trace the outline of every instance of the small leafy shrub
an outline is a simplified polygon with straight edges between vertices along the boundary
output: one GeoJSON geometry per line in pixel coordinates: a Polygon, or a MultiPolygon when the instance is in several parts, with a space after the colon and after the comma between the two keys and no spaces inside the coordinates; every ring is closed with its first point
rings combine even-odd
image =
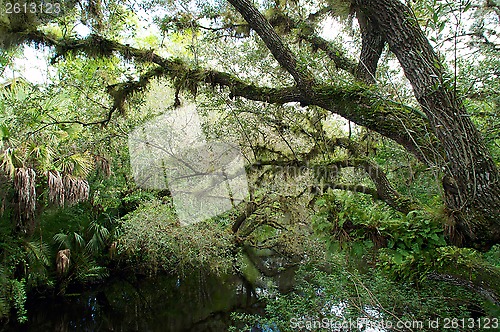
{"type": "Polygon", "coordinates": [[[109,274],[108,269],[100,264],[105,250],[111,239],[111,234],[107,228],[97,221],[92,221],[81,233],[77,232],[58,233],[53,236],[54,242],[58,245],[58,249],[70,249],[71,251],[69,270],[64,277],[66,285],[71,281],[76,281],[80,283],[92,283],[105,279],[109,274]]]}
{"type": "Polygon", "coordinates": [[[177,273],[194,268],[206,268],[215,273],[225,272],[232,267],[232,239],[229,226],[223,219],[218,221],[210,220],[182,227],[178,222],[171,202],[163,202],[155,200],[146,203],[124,217],[121,223],[121,235],[118,241],[118,252],[120,257],[137,268],[137,272],[152,274],[161,271],[173,272],[177,273]]]}
{"type": "Polygon", "coordinates": [[[27,299],[27,293],[39,286],[44,285],[50,285],[51,282],[48,276],[47,269],[48,264],[47,245],[41,241],[29,241],[22,239],[15,238],[9,233],[2,233],[0,239],[0,252],[2,259],[0,262],[0,320],[9,318],[10,314],[13,313],[12,317],[21,323],[27,321],[27,313],[25,307],[25,303],[27,299]]]}
{"type": "Polygon", "coordinates": [[[380,260],[379,264],[393,276],[404,280],[417,281],[421,281],[425,279],[427,274],[436,268],[439,257],[439,249],[447,244],[446,243],[442,227],[428,215],[419,211],[412,211],[408,215],[404,216],[398,221],[387,222],[378,229],[388,237],[387,248],[381,249],[379,256],[380,260]]]}

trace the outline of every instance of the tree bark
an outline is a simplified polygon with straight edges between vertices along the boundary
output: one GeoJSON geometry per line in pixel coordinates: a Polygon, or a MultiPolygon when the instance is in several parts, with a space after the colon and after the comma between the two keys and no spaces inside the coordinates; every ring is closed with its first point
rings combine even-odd
{"type": "Polygon", "coordinates": [[[428,119],[434,133],[441,143],[446,156],[446,163],[443,170],[445,174],[444,188],[445,192],[445,200],[451,223],[449,228],[458,244],[485,249],[500,241],[500,187],[498,170],[478,131],[473,124],[463,105],[450,83],[446,78],[443,66],[420,27],[410,8],[397,0],[355,0],[355,4],[371,21],[375,22],[391,50],[396,56],[413,88],[416,97],[428,119]]]}
{"type": "Polygon", "coordinates": [[[358,66],[356,70],[356,78],[369,84],[374,84],[376,81],[376,72],[378,64],[385,42],[375,22],[372,21],[370,17],[366,16],[363,12],[358,10],[356,14],[360,28],[362,37],[362,48],[358,66]]]}

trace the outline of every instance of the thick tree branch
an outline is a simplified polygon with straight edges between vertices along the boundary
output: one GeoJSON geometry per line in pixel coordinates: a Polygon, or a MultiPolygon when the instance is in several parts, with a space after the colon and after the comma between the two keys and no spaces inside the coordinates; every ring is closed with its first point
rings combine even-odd
{"type": "MultiPolygon", "coordinates": [[[[357,64],[354,60],[349,58],[345,50],[331,42],[319,36],[315,31],[313,23],[325,14],[333,10],[329,7],[325,7],[317,12],[309,15],[305,21],[297,20],[290,17],[277,8],[268,19],[269,24],[278,31],[287,33],[294,29],[297,30],[299,39],[305,41],[310,44],[313,50],[322,50],[335,64],[337,68],[344,70],[353,75],[355,74],[357,64]]],[[[250,29],[250,27],[247,23],[243,24],[233,24],[228,26],[218,27],[208,27],[200,25],[196,19],[184,25],[188,29],[194,27],[205,30],[216,32],[231,30],[236,32],[243,27],[250,29]]]]}
{"type": "Polygon", "coordinates": [[[349,91],[332,86],[317,86],[311,99],[313,104],[338,114],[351,121],[379,133],[384,136],[392,139],[403,146],[419,160],[430,166],[440,165],[442,158],[442,151],[439,143],[433,134],[426,119],[421,116],[418,111],[402,104],[386,100],[372,92],[364,86],[351,87],[349,91]]]}
{"type": "Polygon", "coordinates": [[[377,194],[376,197],[386,203],[393,208],[401,212],[406,214],[409,212],[418,208],[418,206],[408,198],[404,197],[395,190],[390,183],[384,171],[379,166],[365,158],[351,158],[344,161],[336,162],[332,164],[328,164],[328,167],[338,168],[339,167],[354,167],[362,169],[365,171],[375,185],[377,194]]]}
{"type": "Polygon", "coordinates": [[[38,32],[26,35],[26,40],[54,47],[60,57],[69,52],[81,52],[91,56],[109,57],[114,54],[143,63],[151,63],[159,65],[142,76],[141,80],[126,82],[111,86],[109,90],[114,99],[113,109],[123,109],[125,98],[136,92],[146,89],[152,78],[161,76],[166,77],[174,81],[183,79],[185,87],[203,83],[213,86],[221,86],[229,88],[231,97],[241,97],[251,100],[275,104],[283,104],[291,102],[298,102],[304,105],[315,105],[340,115],[357,124],[375,131],[386,137],[390,138],[402,145],[421,161],[431,166],[441,159],[438,142],[431,132],[427,122],[418,111],[398,103],[385,100],[368,88],[362,85],[352,87],[325,85],[314,85],[306,97],[297,86],[281,88],[262,87],[244,82],[237,77],[228,73],[192,67],[178,59],[167,59],[159,56],[150,50],[143,50],[92,35],[84,39],[73,39],[57,40],[38,32]]]}
{"type": "Polygon", "coordinates": [[[353,75],[355,75],[356,67],[356,63],[346,55],[344,50],[340,47],[336,47],[333,43],[328,41],[314,33],[314,30],[311,25],[307,23],[303,23],[300,29],[298,34],[299,38],[310,43],[313,49],[320,49],[334,62],[336,67],[344,70],[353,75]]]}
{"type": "Polygon", "coordinates": [[[292,75],[300,89],[305,92],[309,90],[309,86],[314,83],[314,77],[307,69],[305,66],[300,66],[290,48],[286,45],[284,43],[268,21],[249,0],[229,0],[229,1],[245,19],[249,24],[257,33],[264,42],[280,65],[292,75]]]}
{"type": "MultiPolygon", "coordinates": [[[[413,210],[418,209],[418,205],[414,202],[398,193],[391,185],[384,171],[374,163],[365,158],[349,158],[328,163],[312,163],[307,160],[260,160],[255,162],[252,166],[256,168],[267,166],[279,167],[279,169],[287,172],[300,173],[304,170],[312,170],[318,183],[326,181],[327,185],[320,185],[325,188],[343,189],[360,192],[371,195],[376,199],[380,199],[396,210],[406,214],[413,210]],[[373,189],[357,185],[349,185],[331,184],[331,182],[336,176],[342,168],[348,167],[353,167],[363,169],[374,183],[376,189],[373,189]]],[[[313,185],[312,191],[320,189],[313,185]]]]}
{"type": "Polygon", "coordinates": [[[348,191],[365,194],[372,196],[372,198],[376,200],[380,199],[378,195],[377,190],[373,188],[364,186],[363,185],[347,184],[326,183],[321,187],[316,187],[312,188],[312,192],[315,193],[328,191],[326,190],[331,189],[336,189],[348,191]]]}
{"type": "Polygon", "coordinates": [[[369,19],[376,23],[392,51],[396,56],[413,88],[415,96],[427,117],[434,134],[440,141],[446,156],[446,171],[452,185],[445,188],[445,200],[452,219],[455,223],[455,231],[463,235],[466,244],[486,249],[500,240],[500,174],[480,134],[470,118],[456,91],[452,81],[448,80],[443,65],[419,26],[417,20],[410,8],[398,0],[355,0],[354,2],[369,19]]]}
{"type": "Polygon", "coordinates": [[[320,49],[334,62],[336,67],[346,71],[355,76],[356,62],[348,57],[345,50],[320,36],[316,33],[313,22],[324,14],[331,11],[331,7],[325,7],[316,13],[309,15],[305,21],[300,21],[293,19],[281,11],[277,11],[269,19],[269,23],[274,27],[287,31],[293,29],[297,29],[299,39],[308,42],[314,50],[320,49]]]}
{"type": "Polygon", "coordinates": [[[255,202],[251,201],[249,202],[244,202],[242,211],[239,211],[239,212],[233,223],[232,228],[233,233],[237,233],[241,226],[247,218],[257,211],[258,207],[258,206],[255,202]]]}
{"type": "Polygon", "coordinates": [[[375,83],[376,79],[376,72],[378,64],[385,42],[376,24],[362,12],[358,10],[357,15],[362,37],[362,48],[358,66],[356,70],[356,77],[361,80],[369,84],[375,83]]]}

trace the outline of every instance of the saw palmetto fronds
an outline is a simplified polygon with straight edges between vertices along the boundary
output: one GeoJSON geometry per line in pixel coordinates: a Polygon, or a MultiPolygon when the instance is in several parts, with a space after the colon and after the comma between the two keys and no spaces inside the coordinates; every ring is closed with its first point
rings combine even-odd
{"type": "Polygon", "coordinates": [[[10,177],[14,177],[16,167],[23,165],[21,159],[19,155],[20,152],[14,148],[8,148],[0,152],[0,170],[10,177]]]}
{"type": "Polygon", "coordinates": [[[91,155],[87,153],[76,153],[59,158],[56,163],[56,167],[63,173],[70,174],[76,177],[87,177],[92,170],[94,165],[93,159],[91,155]]]}
{"type": "Polygon", "coordinates": [[[25,241],[23,245],[26,255],[27,261],[31,269],[35,269],[43,270],[43,266],[48,266],[50,263],[49,256],[50,250],[48,244],[44,242],[36,241],[25,241]]]}
{"type": "Polygon", "coordinates": [[[44,170],[48,168],[51,163],[52,159],[52,151],[50,147],[43,145],[38,145],[34,143],[33,143],[28,146],[28,155],[33,161],[37,165],[39,165],[39,169],[44,170]]]}
{"type": "Polygon", "coordinates": [[[94,166],[93,159],[91,155],[87,153],[78,153],[71,155],[69,158],[72,162],[74,166],[73,169],[72,174],[77,177],[87,177],[92,170],[94,166]]]}
{"type": "Polygon", "coordinates": [[[92,235],[91,239],[87,242],[86,248],[87,252],[93,255],[98,253],[103,250],[107,242],[111,235],[111,234],[107,228],[96,221],[92,221],[89,226],[88,232],[92,235]]]}
{"type": "Polygon", "coordinates": [[[53,240],[59,245],[59,248],[69,248],[73,251],[80,251],[85,248],[85,240],[82,235],[76,232],[71,232],[67,234],[63,233],[58,233],[53,236],[53,240]]]}

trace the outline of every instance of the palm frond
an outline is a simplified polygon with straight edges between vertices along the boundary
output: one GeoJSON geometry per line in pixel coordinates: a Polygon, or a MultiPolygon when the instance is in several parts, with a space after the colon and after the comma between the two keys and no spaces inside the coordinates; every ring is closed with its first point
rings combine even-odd
{"type": "Polygon", "coordinates": [[[55,163],[57,168],[63,173],[72,175],[76,177],[87,177],[92,170],[94,166],[94,162],[92,156],[88,153],[72,153],[74,154],[67,155],[60,158],[55,163]]]}
{"type": "Polygon", "coordinates": [[[74,232],[73,235],[75,243],[75,248],[84,248],[85,246],[85,241],[83,237],[79,234],[76,232],[74,232]]]}
{"type": "Polygon", "coordinates": [[[32,158],[34,162],[35,163],[39,165],[42,170],[45,170],[50,165],[52,157],[52,150],[47,146],[43,145],[39,145],[32,143],[28,148],[28,156],[32,158]]]}
{"type": "Polygon", "coordinates": [[[92,221],[89,226],[89,230],[93,233],[98,235],[103,241],[107,240],[109,238],[110,234],[109,230],[104,226],[100,224],[96,221],[92,221]]]}
{"type": "Polygon", "coordinates": [[[24,243],[24,248],[26,252],[27,256],[28,262],[30,266],[49,265],[49,248],[47,244],[43,242],[33,241],[28,241],[24,243]]]}
{"type": "Polygon", "coordinates": [[[62,173],[68,174],[72,174],[74,169],[74,165],[72,161],[67,157],[62,157],[58,159],[57,159],[55,163],[55,165],[61,172],[62,173]]]}
{"type": "Polygon", "coordinates": [[[58,245],[59,243],[59,248],[72,248],[70,239],[68,235],[63,233],[58,233],[53,236],[54,243],[55,241],[58,245]]]}
{"type": "Polygon", "coordinates": [[[104,244],[102,240],[98,235],[97,233],[94,233],[92,237],[87,244],[85,250],[92,255],[94,255],[98,253],[103,248],[104,244]]]}
{"type": "Polygon", "coordinates": [[[95,254],[99,253],[105,246],[106,242],[110,238],[110,233],[107,228],[95,221],[93,221],[89,226],[89,230],[92,235],[92,237],[87,244],[86,249],[88,253],[95,254]]]}
{"type": "Polygon", "coordinates": [[[0,152],[0,162],[1,162],[0,166],[4,173],[10,177],[14,177],[15,173],[15,169],[22,166],[22,159],[20,155],[20,150],[13,148],[8,148],[0,152]]]}
{"type": "Polygon", "coordinates": [[[109,276],[109,272],[107,268],[97,265],[95,261],[91,260],[87,261],[87,266],[81,267],[78,271],[76,276],[79,281],[83,282],[93,282],[102,280],[109,276]]]}
{"type": "Polygon", "coordinates": [[[50,266],[49,255],[49,248],[47,244],[43,242],[37,241],[25,241],[23,245],[26,256],[27,265],[29,270],[27,277],[27,281],[32,285],[36,285],[43,284],[47,281],[47,267],[50,266]]]}
{"type": "Polygon", "coordinates": [[[70,161],[71,161],[73,165],[73,169],[72,174],[73,175],[77,177],[87,177],[92,170],[94,165],[93,166],[93,161],[91,156],[87,153],[83,154],[79,153],[77,153],[68,157],[70,161]]]}

